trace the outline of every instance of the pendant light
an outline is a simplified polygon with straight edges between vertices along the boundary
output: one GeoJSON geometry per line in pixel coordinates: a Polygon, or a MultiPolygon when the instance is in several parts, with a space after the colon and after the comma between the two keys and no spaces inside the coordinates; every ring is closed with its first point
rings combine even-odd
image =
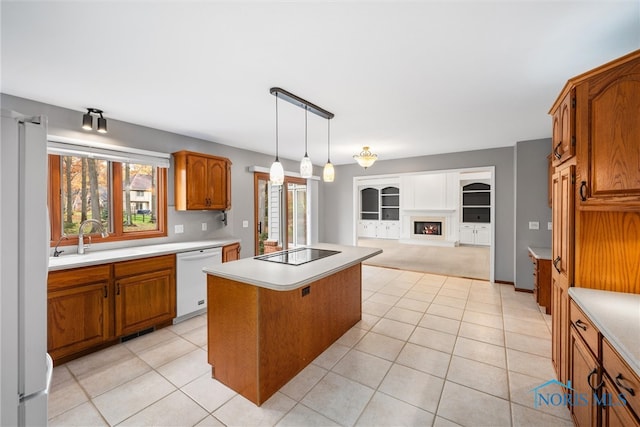
{"type": "Polygon", "coordinates": [[[308,117],[308,109],[309,108],[305,107],[305,152],[304,156],[301,161],[300,166],[300,173],[302,178],[309,178],[312,176],[313,166],[307,152],[307,143],[308,123],[307,125],[308,117]]]}
{"type": "Polygon", "coordinates": [[[330,119],[327,120],[328,126],[328,140],[327,138],[328,146],[328,158],[327,162],[324,167],[323,174],[323,178],[324,182],[333,182],[335,177],[335,171],[333,166],[330,160],[330,119]]]}
{"type": "Polygon", "coordinates": [[[284,182],[284,172],[283,167],[279,160],[278,153],[278,93],[275,94],[276,99],[275,106],[276,118],[275,122],[276,138],[276,155],[275,160],[271,166],[270,171],[270,181],[271,185],[278,186],[282,185],[284,182]]]}

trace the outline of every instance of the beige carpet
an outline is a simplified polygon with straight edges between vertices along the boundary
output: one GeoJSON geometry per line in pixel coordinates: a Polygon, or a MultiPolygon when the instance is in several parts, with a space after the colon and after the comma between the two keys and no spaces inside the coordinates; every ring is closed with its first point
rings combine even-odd
{"type": "Polygon", "coordinates": [[[364,264],[382,267],[386,267],[421,272],[478,279],[489,280],[490,270],[490,248],[483,246],[442,247],[419,245],[404,244],[394,240],[376,239],[358,239],[358,245],[362,246],[382,248],[383,253],[365,261],[364,264]]]}

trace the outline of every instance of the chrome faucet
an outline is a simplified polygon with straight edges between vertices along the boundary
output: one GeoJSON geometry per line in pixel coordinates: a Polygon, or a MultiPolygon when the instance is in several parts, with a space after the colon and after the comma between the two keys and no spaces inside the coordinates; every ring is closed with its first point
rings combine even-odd
{"type": "Polygon", "coordinates": [[[78,232],[78,247],[77,254],[85,254],[84,237],[83,227],[89,222],[98,226],[97,232],[101,232],[101,237],[106,238],[109,234],[105,229],[101,222],[95,219],[87,219],[80,224],[78,232]]]}

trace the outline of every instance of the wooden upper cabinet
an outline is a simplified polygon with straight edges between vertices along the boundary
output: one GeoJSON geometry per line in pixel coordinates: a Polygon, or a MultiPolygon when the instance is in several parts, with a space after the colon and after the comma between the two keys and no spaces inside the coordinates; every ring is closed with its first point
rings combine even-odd
{"type": "Polygon", "coordinates": [[[586,210],[640,210],[640,49],[618,60],[602,66],[586,74],[576,85],[577,98],[578,178],[578,208],[586,210]]]}
{"type": "Polygon", "coordinates": [[[231,161],[226,158],[186,151],[173,153],[174,159],[175,177],[174,181],[175,197],[175,210],[228,210],[231,206],[231,161]]]}
{"type": "Polygon", "coordinates": [[[576,99],[574,90],[569,90],[564,95],[554,106],[551,111],[552,117],[552,149],[553,165],[558,166],[575,155],[575,147],[576,143],[575,132],[575,111],[576,99]]]}

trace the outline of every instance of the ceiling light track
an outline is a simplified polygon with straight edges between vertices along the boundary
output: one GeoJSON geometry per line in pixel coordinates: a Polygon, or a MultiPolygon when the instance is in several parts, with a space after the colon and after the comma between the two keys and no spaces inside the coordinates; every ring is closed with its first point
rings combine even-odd
{"type": "Polygon", "coordinates": [[[334,116],[334,114],[318,106],[283,89],[278,87],[273,87],[269,90],[271,94],[308,111],[326,119],[332,119],[334,116]]]}

